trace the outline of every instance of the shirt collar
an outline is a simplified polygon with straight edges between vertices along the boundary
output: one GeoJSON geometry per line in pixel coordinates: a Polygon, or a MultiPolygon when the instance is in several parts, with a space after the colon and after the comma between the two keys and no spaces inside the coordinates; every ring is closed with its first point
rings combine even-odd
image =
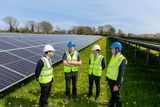
{"type": "Polygon", "coordinates": [[[99,52],[96,56],[94,54],[95,59],[96,58],[100,55],[99,52]]]}
{"type": "Polygon", "coordinates": [[[48,59],[49,59],[51,58],[47,55],[43,55],[48,59]]]}
{"type": "Polygon", "coordinates": [[[115,58],[121,54],[119,51],[118,53],[114,55],[114,59],[115,58]]]}

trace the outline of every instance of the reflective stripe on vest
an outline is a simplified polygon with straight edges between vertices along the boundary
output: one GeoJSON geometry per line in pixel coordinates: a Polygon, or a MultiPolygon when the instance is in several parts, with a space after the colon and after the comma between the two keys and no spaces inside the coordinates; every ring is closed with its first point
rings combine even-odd
{"type": "Polygon", "coordinates": [[[101,76],[102,74],[102,62],[103,56],[101,55],[97,56],[96,60],[94,57],[94,54],[91,54],[90,57],[90,61],[89,74],[91,75],[92,74],[96,76],[101,76]]]}
{"type": "MultiPolygon", "coordinates": [[[[78,60],[77,57],[78,53],[79,52],[75,51],[72,57],[71,55],[67,50],[66,54],[67,58],[68,61],[73,62],[78,60]]],[[[72,66],[74,67],[65,66],[64,64],[64,72],[68,73],[72,71],[73,72],[79,71],[78,70],[78,66],[72,66]]]]}
{"type": "Polygon", "coordinates": [[[46,57],[42,57],[41,60],[43,61],[44,65],[41,71],[39,78],[39,82],[45,84],[51,82],[51,81],[53,77],[53,68],[50,62],[46,57]]]}
{"type": "Polygon", "coordinates": [[[119,71],[119,67],[123,60],[126,59],[123,55],[119,54],[115,57],[114,58],[114,54],[112,57],[107,68],[107,72],[106,76],[110,79],[113,80],[117,80],[118,75],[119,71]]]}

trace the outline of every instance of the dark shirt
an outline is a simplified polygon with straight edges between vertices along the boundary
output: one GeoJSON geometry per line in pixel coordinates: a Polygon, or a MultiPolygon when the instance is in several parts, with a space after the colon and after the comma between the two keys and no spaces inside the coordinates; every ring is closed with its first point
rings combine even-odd
{"type": "Polygon", "coordinates": [[[37,63],[36,69],[35,72],[35,76],[38,81],[38,79],[39,77],[42,69],[44,65],[43,61],[40,59],[37,63]]]}
{"type": "MultiPolygon", "coordinates": [[[[105,63],[104,56],[101,63],[102,69],[103,70],[104,70],[106,65],[105,63]]],[[[89,65],[90,63],[90,58],[89,60],[89,65]]]]}

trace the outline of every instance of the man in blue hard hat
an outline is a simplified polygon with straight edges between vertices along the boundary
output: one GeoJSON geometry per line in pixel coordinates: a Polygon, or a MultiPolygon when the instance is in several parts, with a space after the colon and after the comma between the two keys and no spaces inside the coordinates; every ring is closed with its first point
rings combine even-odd
{"type": "Polygon", "coordinates": [[[74,101],[77,101],[77,86],[78,72],[78,68],[82,63],[80,56],[80,55],[75,49],[75,45],[76,45],[74,41],[69,41],[67,45],[68,49],[65,53],[64,51],[63,59],[64,69],[65,76],[66,86],[66,90],[65,103],[68,103],[70,98],[70,85],[72,79],[72,96],[74,101]]]}
{"type": "Polygon", "coordinates": [[[114,107],[115,102],[116,103],[116,107],[122,107],[122,99],[120,94],[120,90],[123,80],[125,66],[127,63],[127,59],[123,56],[121,52],[122,46],[120,42],[114,42],[113,44],[112,42],[111,48],[110,46],[112,52],[112,56],[110,61],[108,67],[107,67],[106,80],[108,80],[109,85],[111,93],[111,97],[109,103],[108,102],[107,107],[114,107]]]}

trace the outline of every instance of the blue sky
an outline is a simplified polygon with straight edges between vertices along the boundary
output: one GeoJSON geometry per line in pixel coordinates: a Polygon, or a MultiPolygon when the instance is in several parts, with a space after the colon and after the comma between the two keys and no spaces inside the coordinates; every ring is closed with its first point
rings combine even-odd
{"type": "Polygon", "coordinates": [[[102,25],[109,24],[113,25],[116,29],[121,29],[125,32],[128,33],[128,32],[137,34],[142,33],[156,33],[160,32],[160,0],[126,0],[0,0],[0,28],[6,28],[6,25],[3,23],[2,18],[6,16],[12,16],[17,18],[21,23],[25,23],[25,21],[30,20],[34,20],[37,22],[45,20],[50,22],[55,26],[60,26],[61,28],[68,29],[74,25],[82,25],[97,26],[102,25]]]}

